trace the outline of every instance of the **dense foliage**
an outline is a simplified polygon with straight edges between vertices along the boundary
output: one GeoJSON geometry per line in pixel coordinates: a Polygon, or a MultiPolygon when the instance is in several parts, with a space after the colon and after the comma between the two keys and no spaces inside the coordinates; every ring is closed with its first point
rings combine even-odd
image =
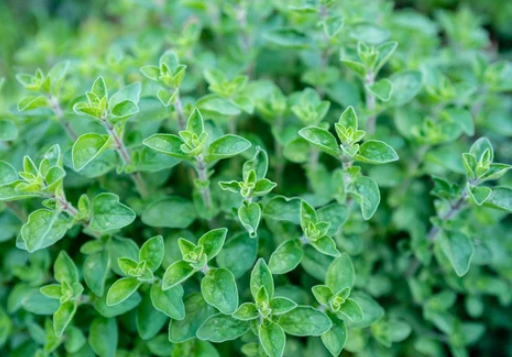
{"type": "Polygon", "coordinates": [[[416,8],[379,0],[202,0],[4,1],[0,5],[0,285],[0,356],[200,357],[239,356],[255,357],[402,356],[512,356],[512,173],[512,99],[512,63],[507,60],[512,6],[502,1],[465,1],[457,7],[436,8],[436,1],[411,2],[416,8]]]}

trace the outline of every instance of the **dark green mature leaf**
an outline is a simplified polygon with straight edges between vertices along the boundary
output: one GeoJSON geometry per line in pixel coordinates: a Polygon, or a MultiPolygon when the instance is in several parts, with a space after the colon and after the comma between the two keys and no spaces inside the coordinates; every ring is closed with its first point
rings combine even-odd
{"type": "Polygon", "coordinates": [[[328,154],[334,157],[338,158],[341,153],[336,138],[329,132],[327,130],[316,127],[308,127],[299,131],[299,135],[319,149],[328,154]]]}
{"type": "Polygon", "coordinates": [[[250,238],[247,233],[239,233],[239,234],[228,240],[216,258],[217,266],[228,269],[238,279],[251,268],[256,260],[257,256],[258,240],[250,238]]]}
{"type": "Polygon", "coordinates": [[[187,279],[194,274],[195,270],[188,262],[183,261],[179,261],[170,265],[166,270],[162,279],[162,288],[164,291],[170,289],[175,286],[181,283],[187,279]]]}
{"type": "Polygon", "coordinates": [[[355,276],[354,267],[350,258],[347,253],[342,253],[340,257],[334,260],[329,267],[327,272],[325,281],[327,286],[330,287],[333,292],[337,293],[347,287],[351,288],[354,284],[355,280],[355,276]]]}
{"type": "Polygon", "coordinates": [[[214,312],[214,308],[207,304],[201,294],[193,293],[185,298],[185,317],[182,321],[171,320],[169,331],[169,340],[174,343],[179,343],[187,341],[196,337],[196,333],[203,324],[214,312]]]}
{"type": "Polygon", "coordinates": [[[115,357],[118,340],[118,327],[115,319],[111,318],[100,318],[93,319],[90,329],[88,341],[90,346],[99,357],[115,357]]]}
{"type": "Polygon", "coordinates": [[[151,287],[150,294],[152,302],[155,308],[170,317],[176,320],[182,320],[185,316],[185,309],[184,305],[183,300],[184,291],[182,286],[178,285],[165,291],[164,292],[159,284],[156,284],[151,287]]]}
{"type": "Polygon", "coordinates": [[[503,210],[508,212],[512,212],[512,189],[507,187],[494,187],[490,196],[484,203],[484,205],[490,207],[503,210]]]}
{"type": "Polygon", "coordinates": [[[218,268],[204,277],[201,283],[201,291],[207,303],[217,308],[221,313],[229,315],[234,313],[238,306],[238,291],[235,279],[232,273],[228,270],[224,268],[218,268]]]}
{"type": "Polygon", "coordinates": [[[149,294],[146,294],[142,300],[137,309],[136,321],[137,329],[140,337],[144,340],[148,340],[156,336],[161,329],[167,321],[168,317],[163,313],[156,309],[153,305],[152,300],[149,294]]]}
{"type": "Polygon", "coordinates": [[[268,321],[261,324],[258,329],[258,333],[260,342],[264,350],[269,357],[279,357],[283,356],[283,354],[286,342],[286,337],[282,327],[272,321],[268,321]]]}
{"type": "Polygon", "coordinates": [[[225,228],[221,228],[219,229],[212,230],[199,237],[198,244],[204,246],[204,252],[207,256],[209,260],[213,259],[221,250],[224,244],[228,230],[225,228]]]}
{"type": "Polygon", "coordinates": [[[380,192],[378,186],[373,179],[368,177],[360,176],[349,186],[349,192],[355,196],[357,201],[360,205],[362,213],[364,219],[369,220],[373,216],[377,209],[380,202],[380,192]]]}
{"type": "Polygon", "coordinates": [[[344,320],[334,319],[332,321],[333,325],[331,329],[321,335],[321,339],[325,347],[328,349],[332,356],[336,357],[340,354],[344,347],[346,343],[348,334],[346,326],[344,320]]]}
{"type": "Polygon", "coordinates": [[[109,135],[102,135],[94,133],[90,133],[88,134],[84,134],[77,139],[73,146],[72,150],[72,154],[73,166],[76,171],[80,171],[101,154],[107,149],[108,149],[111,143],[109,135]]]}
{"type": "Polygon", "coordinates": [[[252,145],[249,141],[237,135],[227,134],[216,140],[209,145],[206,153],[205,158],[206,162],[211,162],[222,159],[228,158],[239,154],[247,150],[252,145]]]}
{"type": "Polygon", "coordinates": [[[288,334],[296,336],[320,336],[332,327],[332,322],[325,314],[311,307],[300,306],[283,315],[279,318],[278,323],[283,329],[288,334]]]}
{"type": "Polygon", "coordinates": [[[164,242],[162,236],[155,236],[146,241],[142,246],[140,250],[139,257],[139,261],[145,261],[149,269],[154,272],[159,268],[163,260],[164,254],[164,242]]]}
{"type": "Polygon", "coordinates": [[[265,204],[263,210],[263,215],[274,220],[281,220],[290,221],[299,225],[300,221],[300,210],[301,200],[298,198],[288,198],[281,196],[274,197],[265,204]]]}
{"type": "Polygon", "coordinates": [[[272,254],[269,261],[269,267],[273,275],[274,274],[284,274],[296,268],[300,263],[302,259],[304,254],[301,242],[297,239],[293,239],[284,242],[279,246],[276,249],[272,254]]]}
{"type": "Polygon", "coordinates": [[[149,204],[142,213],[141,218],[143,223],[153,227],[180,228],[187,228],[197,217],[194,206],[191,202],[180,197],[175,196],[157,200],[149,204]]]}
{"type": "Polygon", "coordinates": [[[183,142],[179,136],[172,134],[154,134],[143,141],[143,144],[156,151],[176,158],[185,160],[190,157],[182,151],[181,146],[183,142]]]}
{"type": "Polygon", "coordinates": [[[30,252],[33,252],[47,247],[53,244],[63,238],[70,226],[70,222],[57,212],[44,209],[40,209],[31,213],[28,218],[28,222],[23,225],[20,233],[24,248],[30,252]]]}
{"type": "Polygon", "coordinates": [[[469,271],[470,263],[474,253],[474,245],[470,238],[459,232],[450,232],[445,234],[441,234],[438,241],[442,250],[451,263],[455,271],[458,276],[463,276],[469,271]]]}
{"type": "Polygon", "coordinates": [[[113,306],[118,304],[124,301],[130,297],[139,287],[140,283],[137,278],[126,277],[118,280],[111,286],[107,294],[107,299],[106,301],[108,306],[113,306]]]}
{"type": "Polygon", "coordinates": [[[127,206],[119,202],[119,197],[113,194],[107,193],[102,193],[95,197],[92,203],[92,218],[89,226],[93,231],[102,232],[117,230],[129,225],[135,220],[136,216],[134,212],[127,206]]]}
{"type": "Polygon", "coordinates": [[[247,321],[239,320],[229,316],[219,314],[209,317],[197,331],[197,337],[201,340],[206,340],[218,343],[236,339],[240,337],[250,330],[250,326],[247,321]]]}
{"type": "Polygon", "coordinates": [[[83,274],[84,280],[88,288],[96,295],[101,297],[104,293],[105,284],[110,267],[109,256],[107,251],[103,251],[91,254],[86,257],[83,266],[83,274]]]}
{"type": "Polygon", "coordinates": [[[356,159],[362,162],[374,164],[383,164],[395,161],[397,161],[399,158],[394,149],[390,146],[383,142],[374,140],[370,140],[363,143],[360,147],[356,159]]]}

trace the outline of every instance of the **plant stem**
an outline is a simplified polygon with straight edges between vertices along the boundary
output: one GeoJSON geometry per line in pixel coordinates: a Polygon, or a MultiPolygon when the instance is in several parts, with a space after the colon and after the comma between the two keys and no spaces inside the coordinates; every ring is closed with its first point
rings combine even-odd
{"type": "MultiPolygon", "coordinates": [[[[202,155],[200,155],[196,157],[196,166],[199,180],[203,182],[207,182],[208,181],[207,172],[207,168],[202,155]]],[[[200,190],[203,200],[204,203],[206,208],[209,209],[212,207],[212,199],[209,184],[208,185],[200,190]]]]}
{"type": "MultiPolygon", "coordinates": [[[[463,208],[467,200],[468,196],[468,190],[466,186],[461,194],[460,198],[453,204],[451,206],[449,211],[440,217],[443,223],[448,221],[460,212],[463,208]]],[[[439,226],[432,226],[430,230],[427,235],[427,238],[429,245],[433,244],[435,242],[442,230],[439,226]]],[[[420,261],[416,257],[411,263],[408,268],[405,275],[407,279],[408,278],[413,277],[421,265],[420,261]]]]}
{"type": "MultiPolygon", "coordinates": [[[[376,104],[376,99],[374,95],[366,88],[366,104],[367,110],[369,114],[367,125],[367,131],[370,135],[375,132],[376,124],[376,116],[374,112],[376,104]]],[[[375,79],[375,75],[373,71],[369,71],[365,78],[365,82],[366,86],[370,86],[374,84],[375,79]]]]}
{"type": "MultiPolygon", "coordinates": [[[[131,158],[129,153],[121,138],[110,124],[106,121],[103,121],[104,125],[108,133],[112,138],[114,140],[115,148],[122,160],[125,165],[131,165],[131,158]]],[[[148,189],[139,171],[134,173],[130,174],[130,176],[134,182],[142,198],[146,198],[148,195],[148,189]]]]}
{"type": "Polygon", "coordinates": [[[68,135],[73,141],[77,140],[78,136],[74,130],[69,123],[64,119],[64,115],[59,102],[56,97],[50,96],[49,95],[48,100],[49,102],[52,110],[59,120],[60,123],[68,135]]]}
{"type": "Polygon", "coordinates": [[[178,124],[179,130],[182,131],[186,129],[186,119],[184,115],[183,108],[181,100],[180,95],[181,94],[177,93],[175,98],[174,107],[177,114],[178,124]]]}

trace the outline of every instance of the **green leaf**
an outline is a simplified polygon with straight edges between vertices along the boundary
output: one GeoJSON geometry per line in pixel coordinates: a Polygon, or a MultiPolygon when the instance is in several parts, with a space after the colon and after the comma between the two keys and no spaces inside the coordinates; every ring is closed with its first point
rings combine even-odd
{"type": "Polygon", "coordinates": [[[285,346],[286,342],[286,337],[282,327],[275,323],[271,321],[266,321],[259,325],[258,332],[259,338],[261,345],[266,353],[270,357],[279,357],[283,356],[285,346]]]}
{"type": "Polygon", "coordinates": [[[90,331],[88,341],[90,346],[99,357],[115,357],[117,349],[118,337],[118,329],[116,319],[111,318],[109,319],[100,317],[93,320],[93,321],[90,327],[90,331]]]}
{"type": "Polygon", "coordinates": [[[69,256],[65,251],[61,251],[55,261],[54,266],[54,275],[55,279],[59,282],[66,282],[71,285],[73,283],[78,282],[78,273],[75,264],[69,256]]]}
{"type": "Polygon", "coordinates": [[[17,172],[15,168],[11,165],[8,163],[4,161],[0,161],[0,186],[8,185],[9,184],[15,182],[18,178],[17,172]]]}
{"type": "Polygon", "coordinates": [[[204,252],[207,256],[209,261],[215,257],[221,250],[224,244],[226,238],[227,232],[227,228],[222,228],[218,229],[212,230],[200,237],[198,241],[198,245],[202,245],[204,248],[204,252]]]}
{"type": "Polygon", "coordinates": [[[116,281],[110,288],[107,294],[107,306],[113,306],[121,303],[130,297],[134,293],[136,292],[140,285],[140,283],[137,278],[129,277],[125,277],[116,281]]]}
{"type": "Polygon", "coordinates": [[[75,327],[72,326],[67,329],[65,344],[64,344],[66,352],[71,353],[75,353],[79,351],[85,344],[86,343],[86,339],[84,335],[81,330],[75,327]]]}
{"type": "Polygon", "coordinates": [[[118,275],[126,275],[120,267],[118,263],[119,258],[128,258],[135,261],[138,259],[139,249],[137,245],[134,241],[126,238],[111,237],[108,242],[107,247],[108,252],[110,259],[110,263],[114,272],[118,275]]]}
{"type": "Polygon", "coordinates": [[[290,221],[296,224],[300,224],[300,213],[301,199],[297,198],[288,198],[281,196],[274,197],[265,204],[263,210],[263,215],[274,220],[281,221],[290,221]]]}
{"type": "Polygon", "coordinates": [[[64,332],[69,324],[72,320],[76,312],[77,308],[75,302],[67,301],[59,307],[59,309],[54,313],[53,318],[53,323],[54,331],[57,337],[61,337],[64,332]]]}
{"type": "Polygon", "coordinates": [[[268,293],[270,298],[274,297],[273,296],[274,290],[274,284],[272,274],[269,268],[265,262],[261,257],[255,265],[251,273],[250,282],[250,290],[253,297],[255,299],[261,287],[265,287],[265,288],[268,293]]]}
{"type": "Polygon", "coordinates": [[[357,155],[355,160],[359,161],[372,164],[382,164],[397,161],[399,158],[397,154],[393,148],[385,143],[380,141],[371,140],[363,143],[360,147],[357,155]]]}
{"type": "Polygon", "coordinates": [[[364,220],[369,220],[373,215],[376,211],[380,202],[380,192],[378,186],[374,180],[369,177],[361,176],[355,179],[355,181],[350,184],[349,188],[349,192],[355,196],[361,208],[362,213],[364,220]]]}
{"type": "Polygon", "coordinates": [[[97,312],[101,315],[108,318],[115,317],[123,314],[133,309],[139,305],[141,301],[141,296],[138,292],[132,293],[132,295],[122,302],[114,306],[108,306],[106,301],[107,297],[106,293],[102,297],[95,299],[93,305],[97,312]]]}
{"type": "Polygon", "coordinates": [[[129,225],[135,220],[136,216],[134,212],[127,206],[119,202],[119,196],[109,193],[103,193],[98,195],[93,199],[92,206],[92,216],[89,227],[92,231],[103,232],[117,230],[129,225]]]}
{"type": "Polygon", "coordinates": [[[96,158],[102,153],[109,148],[110,144],[109,135],[102,135],[94,133],[90,133],[81,135],[74,144],[72,150],[72,154],[73,166],[76,172],[80,171],[96,158]]]}
{"type": "Polygon", "coordinates": [[[119,104],[127,100],[131,100],[135,105],[139,103],[140,94],[141,90],[141,82],[136,82],[128,85],[120,89],[113,95],[109,99],[108,108],[115,108],[119,104]]]}
{"type": "Polygon", "coordinates": [[[313,242],[311,242],[311,245],[317,250],[323,254],[329,255],[334,257],[338,257],[340,254],[338,250],[337,251],[336,243],[333,238],[332,238],[328,236],[325,236],[313,242]]]}
{"type": "Polygon", "coordinates": [[[292,300],[285,297],[275,297],[270,300],[270,308],[272,309],[272,313],[274,316],[278,316],[288,312],[292,310],[297,307],[297,304],[292,300]]]}
{"type": "Polygon", "coordinates": [[[351,260],[347,253],[342,253],[341,256],[334,260],[329,267],[327,271],[326,278],[326,285],[334,292],[332,293],[337,293],[347,287],[353,287],[355,280],[355,273],[353,265],[351,260]]]}
{"type": "Polygon", "coordinates": [[[93,84],[92,88],[92,92],[100,99],[106,96],[108,96],[108,93],[106,85],[104,78],[101,76],[97,78],[93,84]]]}
{"type": "Polygon", "coordinates": [[[160,68],[157,66],[151,65],[147,65],[142,67],[141,66],[140,70],[143,75],[152,80],[156,81],[159,79],[160,73],[160,68]]]}
{"type": "Polygon", "coordinates": [[[203,324],[213,313],[214,309],[206,303],[201,294],[197,293],[193,293],[185,298],[185,318],[179,321],[175,320],[171,320],[169,331],[169,340],[174,343],[179,343],[187,341],[196,337],[196,334],[198,330],[203,324]]]}
{"type": "Polygon", "coordinates": [[[232,273],[228,270],[224,268],[219,268],[211,272],[202,279],[201,286],[201,291],[206,302],[211,305],[217,308],[221,313],[229,315],[234,313],[238,306],[238,291],[235,279],[232,273]]]}
{"type": "Polygon", "coordinates": [[[204,120],[202,115],[198,108],[194,109],[187,121],[186,131],[188,131],[195,134],[199,136],[205,131],[204,128],[204,120]]]}
{"type": "Polygon", "coordinates": [[[171,318],[177,320],[183,320],[185,316],[185,309],[184,305],[183,300],[184,291],[182,286],[178,285],[165,291],[161,287],[159,284],[156,284],[151,287],[150,294],[153,305],[156,309],[162,312],[171,318]]]}
{"type": "Polygon", "coordinates": [[[337,140],[331,133],[324,129],[317,127],[307,127],[299,130],[299,135],[306,140],[322,151],[338,159],[341,153],[341,152],[338,146],[337,140]]]}
{"type": "MultiPolygon", "coordinates": [[[[325,285],[317,285],[312,288],[312,290],[313,294],[318,302],[323,305],[327,305],[329,304],[329,300],[333,297],[334,293],[330,287],[325,285]]],[[[347,253],[342,253],[345,254],[347,253]]]]}
{"type": "Polygon", "coordinates": [[[112,109],[112,113],[116,118],[116,120],[120,119],[124,119],[134,115],[138,113],[139,112],[139,108],[136,103],[130,100],[123,100],[115,105],[112,109]]]}
{"type": "Polygon", "coordinates": [[[233,317],[237,319],[247,321],[257,319],[259,316],[259,311],[257,305],[253,303],[247,302],[248,303],[243,303],[235,312],[232,316],[233,317]]]}
{"type": "Polygon", "coordinates": [[[31,213],[28,218],[28,222],[23,225],[20,232],[22,240],[26,247],[25,249],[31,253],[49,246],[63,238],[70,226],[70,222],[59,215],[59,212],[56,212],[45,209],[40,209],[31,213]]]}
{"type": "Polygon", "coordinates": [[[238,217],[242,225],[249,234],[251,238],[257,238],[257,232],[261,217],[261,209],[258,203],[252,202],[250,203],[245,203],[239,208],[238,213],[238,217]]]}
{"type": "Polygon", "coordinates": [[[361,308],[358,303],[354,300],[349,298],[345,302],[345,303],[341,305],[339,312],[340,313],[344,316],[346,316],[349,320],[354,321],[361,321],[363,317],[363,313],[361,308]]]}
{"type": "Polygon", "coordinates": [[[494,187],[492,190],[491,196],[484,202],[484,206],[490,207],[503,210],[508,212],[512,212],[512,189],[507,187],[494,187]]]}
{"type": "Polygon", "coordinates": [[[420,71],[414,70],[404,70],[394,74],[389,78],[393,85],[393,90],[391,98],[388,103],[389,106],[394,107],[398,107],[403,105],[411,101],[420,91],[422,87],[422,75],[420,71]]]}
{"type": "Polygon", "coordinates": [[[250,327],[249,323],[246,321],[236,319],[230,316],[218,314],[207,319],[197,331],[197,338],[201,340],[206,340],[217,343],[234,340],[240,337],[249,331],[250,327]]]}
{"type": "Polygon", "coordinates": [[[345,345],[347,341],[348,334],[346,325],[344,321],[337,319],[332,319],[333,325],[331,329],[321,335],[321,339],[325,347],[328,349],[332,356],[336,357],[339,356],[345,345]]]}
{"type": "Polygon", "coordinates": [[[386,42],[381,44],[377,46],[378,56],[376,62],[374,66],[374,72],[377,73],[390,58],[398,46],[398,43],[393,41],[389,41],[391,42],[386,42]]]}
{"type": "Polygon", "coordinates": [[[136,324],[138,333],[141,339],[146,340],[153,339],[151,338],[155,337],[162,328],[168,319],[166,315],[153,307],[152,301],[149,294],[146,294],[137,309],[136,320],[136,324]]]}
{"type": "Polygon", "coordinates": [[[382,101],[389,101],[391,97],[393,89],[393,83],[389,80],[385,78],[376,82],[369,86],[367,84],[366,89],[370,92],[376,97],[382,101]]]}
{"type": "Polygon", "coordinates": [[[200,98],[200,99],[196,101],[196,106],[200,109],[202,113],[208,116],[221,117],[226,117],[237,116],[241,114],[239,107],[229,100],[218,95],[214,94],[210,94],[200,98]]]}
{"type": "Polygon", "coordinates": [[[333,37],[337,35],[341,30],[343,26],[343,19],[341,15],[333,15],[335,14],[328,16],[326,20],[323,23],[324,31],[328,37],[332,38],[333,37]]]}
{"type": "Polygon", "coordinates": [[[437,241],[438,241],[442,250],[446,256],[448,258],[456,273],[459,277],[463,276],[468,272],[474,252],[473,241],[465,235],[459,232],[447,232],[446,234],[442,233],[437,241]]]}
{"type": "Polygon", "coordinates": [[[320,336],[332,327],[332,322],[325,314],[311,307],[300,306],[283,315],[279,318],[278,323],[286,333],[295,336],[320,336]]]}
{"type": "Polygon", "coordinates": [[[284,242],[280,245],[277,248],[272,254],[269,261],[269,267],[273,275],[274,274],[285,274],[295,269],[301,261],[303,257],[304,253],[302,247],[302,245],[298,239],[293,239],[284,242]]]}
{"type": "Polygon", "coordinates": [[[154,227],[177,228],[183,229],[188,227],[197,217],[194,206],[191,202],[175,195],[167,198],[159,199],[150,203],[141,214],[141,219],[144,224],[154,227]]]}
{"type": "Polygon", "coordinates": [[[475,203],[479,206],[480,206],[490,197],[492,193],[492,189],[488,187],[482,186],[478,187],[476,186],[471,186],[468,182],[468,190],[469,194],[475,203]]]}
{"type": "Polygon", "coordinates": [[[231,157],[239,154],[247,150],[252,145],[249,141],[239,136],[231,134],[228,134],[223,136],[211,143],[208,147],[206,151],[205,161],[209,163],[214,161],[231,157]]]}
{"type": "Polygon", "coordinates": [[[58,309],[60,305],[58,301],[54,299],[44,296],[38,289],[34,289],[26,294],[21,303],[23,308],[27,311],[34,314],[39,315],[51,315],[55,313],[58,309]]]}
{"type": "Polygon", "coordinates": [[[142,246],[140,250],[139,257],[139,261],[144,261],[147,263],[147,267],[153,272],[154,272],[159,268],[162,263],[164,255],[164,242],[162,236],[155,236],[146,241],[142,246]]]}
{"type": "Polygon", "coordinates": [[[104,293],[106,279],[110,270],[110,265],[108,253],[107,251],[103,251],[94,253],[87,256],[84,261],[82,270],[85,283],[94,294],[101,297],[104,293]]]}
{"type": "Polygon", "coordinates": [[[176,158],[185,160],[190,157],[182,151],[181,147],[183,143],[182,139],[178,136],[173,134],[155,134],[143,140],[143,144],[152,149],[156,151],[176,158]]]}
{"type": "Polygon", "coordinates": [[[0,120],[0,141],[12,141],[16,139],[18,135],[18,130],[16,126],[9,120],[0,120]]]}
{"type": "Polygon", "coordinates": [[[166,270],[163,276],[162,281],[162,288],[164,291],[170,289],[175,286],[183,282],[193,275],[195,271],[193,267],[188,263],[184,261],[177,261],[169,266],[166,270]]]}
{"type": "Polygon", "coordinates": [[[257,256],[258,241],[249,237],[248,233],[242,232],[228,240],[218,255],[216,260],[219,267],[223,267],[232,272],[235,278],[239,278],[251,268],[256,260],[257,256]]]}
{"type": "Polygon", "coordinates": [[[62,295],[61,290],[61,285],[59,284],[49,284],[51,285],[47,285],[40,288],[40,292],[47,297],[54,299],[60,299],[62,295]]]}
{"type": "Polygon", "coordinates": [[[458,108],[454,107],[455,108],[449,108],[442,111],[440,115],[443,116],[449,120],[454,122],[458,124],[465,133],[469,136],[474,136],[474,124],[473,119],[471,113],[467,110],[462,108],[458,108]]]}
{"type": "Polygon", "coordinates": [[[46,97],[47,96],[40,96],[34,97],[36,96],[32,97],[26,97],[19,101],[17,107],[18,107],[18,111],[26,111],[50,106],[46,97]]]}

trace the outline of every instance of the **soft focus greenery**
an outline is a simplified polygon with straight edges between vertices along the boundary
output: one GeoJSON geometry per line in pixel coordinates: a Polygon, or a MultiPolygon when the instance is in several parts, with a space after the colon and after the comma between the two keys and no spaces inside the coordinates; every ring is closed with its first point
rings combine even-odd
{"type": "Polygon", "coordinates": [[[505,1],[451,0],[405,1],[351,0],[3,0],[0,11],[0,356],[147,357],[217,357],[224,356],[271,357],[512,356],[512,172],[512,61],[512,5],[505,1]]]}

